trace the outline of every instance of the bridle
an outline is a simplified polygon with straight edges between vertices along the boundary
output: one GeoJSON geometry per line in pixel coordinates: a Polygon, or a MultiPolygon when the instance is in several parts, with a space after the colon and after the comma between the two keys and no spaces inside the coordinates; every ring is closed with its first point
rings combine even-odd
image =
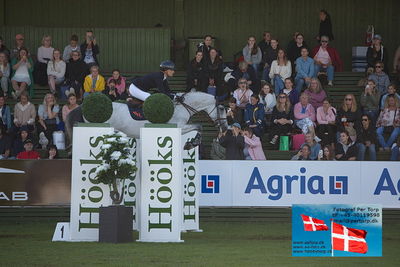
{"type": "MultiPolygon", "coordinates": [[[[183,106],[189,114],[190,117],[201,112],[201,111],[198,110],[189,105],[184,102],[184,97],[186,93],[185,93],[181,96],[176,98],[176,104],[179,104],[183,106]]],[[[211,116],[210,116],[214,111],[216,108],[217,112],[217,118],[214,120],[213,121],[214,125],[218,126],[220,129],[221,125],[221,121],[227,120],[227,118],[221,118],[220,112],[217,103],[214,108],[209,112],[207,114],[210,119],[211,119],[211,116]]]]}

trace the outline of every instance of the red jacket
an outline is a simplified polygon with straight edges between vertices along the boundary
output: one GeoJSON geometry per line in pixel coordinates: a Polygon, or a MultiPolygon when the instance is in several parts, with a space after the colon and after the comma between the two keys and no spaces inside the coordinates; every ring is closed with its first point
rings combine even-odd
{"type": "MultiPolygon", "coordinates": [[[[343,63],[340,57],[338,52],[335,48],[331,47],[328,46],[327,49],[329,55],[331,59],[333,65],[335,69],[335,71],[340,72],[344,71],[343,70],[343,63]]],[[[320,46],[319,44],[318,46],[314,47],[311,53],[311,57],[314,58],[314,56],[318,53],[320,46]]]]}
{"type": "Polygon", "coordinates": [[[25,151],[18,153],[17,158],[18,159],[40,159],[40,154],[37,152],[33,150],[34,151],[25,151]]]}

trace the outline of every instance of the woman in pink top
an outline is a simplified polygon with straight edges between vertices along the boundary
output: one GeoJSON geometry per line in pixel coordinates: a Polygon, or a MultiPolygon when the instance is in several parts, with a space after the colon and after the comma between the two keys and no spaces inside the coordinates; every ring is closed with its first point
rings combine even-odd
{"type": "Polygon", "coordinates": [[[310,86],[309,87],[305,92],[309,97],[309,102],[314,108],[316,110],[320,107],[322,106],[324,100],[327,96],[326,92],[323,89],[320,82],[317,78],[312,78],[310,82],[310,86]]]}
{"type": "Polygon", "coordinates": [[[322,141],[322,145],[329,144],[334,145],[335,143],[336,124],[335,126],[336,119],[336,109],[330,105],[329,99],[325,98],[323,101],[323,105],[317,109],[317,118],[318,126],[317,128],[318,136],[322,141]]]}
{"type": "Polygon", "coordinates": [[[115,87],[117,90],[118,94],[120,94],[120,95],[125,92],[126,86],[126,78],[121,76],[120,72],[118,69],[114,69],[112,72],[112,76],[107,80],[107,86],[112,79],[116,81],[115,87]]]}
{"type": "Polygon", "coordinates": [[[316,119],[315,113],[315,109],[313,107],[309,102],[309,98],[307,94],[306,93],[302,93],[300,97],[300,102],[297,103],[294,107],[294,113],[296,126],[300,128],[305,135],[309,132],[315,133],[314,128],[314,123],[316,119]]]}
{"type": "Polygon", "coordinates": [[[248,153],[250,156],[252,160],[266,160],[266,159],[262,146],[262,142],[261,144],[260,138],[253,134],[253,132],[251,128],[245,128],[243,132],[245,144],[245,150],[247,149],[247,153],[245,151],[245,155],[248,153]]]}
{"type": "Polygon", "coordinates": [[[65,104],[62,109],[62,116],[64,123],[66,119],[68,114],[73,110],[78,107],[76,96],[76,95],[71,93],[71,94],[68,95],[68,104],[65,104]]]}
{"type": "Polygon", "coordinates": [[[249,89],[247,81],[245,78],[241,78],[238,82],[238,88],[234,91],[233,96],[236,100],[238,102],[236,102],[238,107],[244,109],[249,102],[250,104],[250,98],[253,93],[254,92],[250,89],[249,89]]]}

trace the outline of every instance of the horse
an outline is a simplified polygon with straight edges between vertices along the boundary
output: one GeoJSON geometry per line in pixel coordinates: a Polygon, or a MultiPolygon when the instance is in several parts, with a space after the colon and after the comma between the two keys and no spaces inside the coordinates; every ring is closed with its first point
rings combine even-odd
{"type": "MultiPolygon", "coordinates": [[[[174,113],[168,123],[175,124],[182,129],[182,134],[183,134],[193,131],[200,131],[200,125],[188,124],[189,120],[193,115],[203,111],[207,113],[209,117],[213,120],[215,125],[221,128],[227,129],[226,112],[223,106],[217,105],[215,97],[209,94],[201,92],[190,92],[177,94],[179,100],[174,100],[174,113]]],[[[139,139],[140,137],[140,128],[150,121],[144,120],[135,120],[130,116],[127,104],[124,103],[112,102],[113,110],[110,119],[105,122],[115,129],[124,132],[127,136],[139,139]]],[[[72,136],[72,128],[75,122],[87,122],[83,116],[81,106],[69,112],[65,123],[66,133],[71,142],[72,136]]]]}

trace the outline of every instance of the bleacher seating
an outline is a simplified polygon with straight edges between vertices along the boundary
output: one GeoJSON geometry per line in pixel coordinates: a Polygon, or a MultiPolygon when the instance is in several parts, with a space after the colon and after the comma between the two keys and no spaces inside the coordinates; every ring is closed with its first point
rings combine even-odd
{"type": "MultiPolygon", "coordinates": [[[[358,81],[363,77],[364,73],[352,72],[335,73],[334,87],[330,87],[326,86],[325,89],[331,101],[332,105],[338,108],[341,104],[345,95],[349,93],[353,93],[358,101],[363,89],[357,85],[358,81]]],[[[200,123],[202,126],[202,138],[203,142],[201,154],[204,159],[209,159],[212,139],[216,137],[218,130],[210,119],[206,113],[199,113],[191,118],[191,123],[200,123]]],[[[284,160],[289,159],[297,152],[293,151],[281,151],[277,150],[277,147],[270,144],[266,135],[263,139],[263,146],[265,154],[268,160],[284,160]]],[[[186,88],[186,73],[183,71],[176,71],[174,77],[172,77],[169,83],[172,91],[177,92],[183,92],[186,88]]],[[[35,85],[35,97],[30,101],[36,105],[41,104],[44,96],[50,89],[46,86],[41,86],[35,85]]],[[[120,74],[128,79],[146,74],[142,72],[124,72],[120,74]]],[[[390,152],[377,152],[377,160],[389,160],[390,156],[390,152]]],[[[102,74],[106,79],[111,76],[111,71],[102,72],[102,74]]],[[[66,157],[69,155],[64,151],[60,151],[60,157],[66,157]]],[[[11,99],[8,102],[12,109],[16,101],[11,99]]],[[[57,101],[61,105],[66,103],[65,101],[57,101]]],[[[45,155],[45,151],[38,151],[42,154],[45,155]]]]}

